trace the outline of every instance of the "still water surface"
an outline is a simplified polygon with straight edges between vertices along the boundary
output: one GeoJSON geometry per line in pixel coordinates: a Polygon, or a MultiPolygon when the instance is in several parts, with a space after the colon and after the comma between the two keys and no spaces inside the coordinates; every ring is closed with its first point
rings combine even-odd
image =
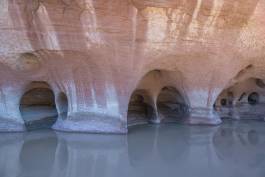
{"type": "Polygon", "coordinates": [[[0,134],[0,177],[150,177],[225,177],[265,177],[265,122],[251,121],[225,121],[222,125],[217,127],[203,126],[192,126],[172,124],[156,126],[157,125],[147,125],[135,127],[131,129],[128,135],[112,135],[80,134],[56,132],[50,130],[46,130],[23,133],[4,133],[0,134]]]}

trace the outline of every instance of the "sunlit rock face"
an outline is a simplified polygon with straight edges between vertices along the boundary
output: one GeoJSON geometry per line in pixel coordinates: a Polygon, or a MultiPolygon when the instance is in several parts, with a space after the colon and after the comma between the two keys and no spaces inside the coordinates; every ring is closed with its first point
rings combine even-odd
{"type": "MultiPolygon", "coordinates": [[[[87,0],[0,0],[0,9],[0,131],[21,131],[26,130],[25,122],[20,109],[23,98],[34,82],[45,82],[53,92],[58,118],[53,128],[57,130],[70,131],[90,132],[123,133],[127,132],[128,120],[134,120],[134,124],[145,122],[162,123],[166,115],[183,112],[185,104],[185,113],[182,117],[183,122],[195,124],[221,124],[220,115],[226,114],[227,109],[219,109],[219,101],[226,98],[225,92],[231,88],[235,95],[240,95],[247,90],[248,97],[253,89],[259,94],[259,104],[263,102],[265,93],[261,88],[255,90],[256,85],[246,85],[241,83],[249,79],[254,78],[261,80],[265,79],[264,65],[265,31],[265,0],[259,0],[87,0]],[[181,99],[168,99],[164,104],[171,113],[167,114],[161,112],[159,108],[159,96],[164,88],[174,88],[181,99]],[[148,107],[138,109],[139,105],[129,108],[134,92],[143,97],[140,104],[148,107]],[[139,110],[143,117],[149,117],[146,122],[136,114],[139,110]],[[127,115],[128,110],[137,111],[127,115]],[[242,86],[236,87],[239,82],[242,86]]],[[[234,106],[237,101],[233,100],[234,106]]]]}

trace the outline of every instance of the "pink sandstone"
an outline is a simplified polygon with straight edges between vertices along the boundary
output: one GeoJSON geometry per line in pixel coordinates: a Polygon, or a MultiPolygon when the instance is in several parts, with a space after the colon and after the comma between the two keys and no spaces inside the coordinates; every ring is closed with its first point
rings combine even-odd
{"type": "MultiPolygon", "coordinates": [[[[61,116],[67,106],[67,117],[60,116],[52,127],[57,130],[68,131],[113,133],[126,133],[130,124],[128,120],[128,107],[133,94],[137,92],[143,97],[144,101],[143,105],[149,105],[154,111],[149,120],[154,123],[161,123],[165,117],[159,110],[159,95],[166,86],[168,90],[174,88],[185,105],[182,109],[188,110],[184,117],[183,122],[193,124],[208,124],[215,125],[220,124],[222,115],[240,118],[239,97],[256,92],[260,95],[259,103],[265,102],[265,91],[262,87],[265,71],[265,0],[260,0],[0,0],[0,7],[0,131],[22,131],[26,129],[20,106],[24,94],[35,88],[48,88],[53,91],[57,110],[61,116]],[[228,108],[221,108],[220,101],[227,96],[227,92],[233,92],[232,105],[228,108]],[[67,98],[62,98],[60,94],[64,94],[67,98]]],[[[254,107],[258,110],[252,111],[254,118],[258,112],[263,120],[262,107],[254,107]]],[[[242,104],[248,101],[245,96],[242,104]]],[[[248,104],[246,109],[253,109],[248,104]]],[[[167,105],[174,106],[175,102],[167,105]]],[[[131,110],[138,109],[137,105],[131,110]]]]}

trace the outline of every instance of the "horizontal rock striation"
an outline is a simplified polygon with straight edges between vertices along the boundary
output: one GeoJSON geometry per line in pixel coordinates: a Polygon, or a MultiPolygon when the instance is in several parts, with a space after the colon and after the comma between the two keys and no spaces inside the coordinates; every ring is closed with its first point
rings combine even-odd
{"type": "MultiPolygon", "coordinates": [[[[55,96],[46,102],[53,102],[58,114],[55,118],[53,128],[57,130],[85,132],[116,133],[126,133],[131,120],[136,124],[145,122],[162,123],[175,117],[181,116],[180,121],[193,124],[208,124],[215,125],[221,123],[220,117],[236,117],[240,119],[242,114],[239,107],[244,103],[250,108],[249,114],[255,110],[260,110],[265,97],[265,93],[262,87],[262,83],[265,78],[265,52],[265,1],[261,0],[71,0],[21,0],[17,1],[7,0],[0,0],[0,131],[26,131],[25,123],[27,118],[21,111],[21,103],[26,93],[34,89],[42,89],[48,87],[55,96]],[[251,103],[255,98],[251,98],[249,103],[247,98],[252,92],[257,92],[259,96],[254,110],[251,103]],[[135,94],[143,98],[139,102],[132,102],[135,94]],[[254,78],[259,80],[258,84],[247,81],[254,78]],[[231,98],[232,104],[221,105],[221,101],[228,103],[231,98]],[[36,82],[43,82],[45,86],[36,86],[36,82]],[[171,92],[162,92],[172,88],[176,90],[171,92]],[[238,100],[244,92],[244,99],[238,100]],[[172,113],[162,113],[166,109],[172,113]],[[139,115],[134,115],[140,112],[142,117],[138,119],[139,115]],[[160,105],[168,106],[163,110],[160,105]],[[167,120],[168,115],[180,115],[172,116],[167,120]]],[[[33,99],[38,99],[37,94],[33,99]]]]}

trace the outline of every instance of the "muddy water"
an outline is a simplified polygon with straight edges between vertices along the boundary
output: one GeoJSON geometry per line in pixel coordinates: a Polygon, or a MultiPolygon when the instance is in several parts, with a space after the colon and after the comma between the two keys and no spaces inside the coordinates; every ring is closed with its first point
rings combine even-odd
{"type": "Polygon", "coordinates": [[[169,177],[173,176],[188,177],[265,177],[265,123],[256,121],[225,121],[220,127],[196,126],[191,126],[172,124],[158,126],[152,125],[139,126],[131,128],[128,135],[114,135],[80,134],[65,133],[48,130],[37,131],[25,133],[5,134],[0,134],[0,177],[119,177],[169,177]]]}

